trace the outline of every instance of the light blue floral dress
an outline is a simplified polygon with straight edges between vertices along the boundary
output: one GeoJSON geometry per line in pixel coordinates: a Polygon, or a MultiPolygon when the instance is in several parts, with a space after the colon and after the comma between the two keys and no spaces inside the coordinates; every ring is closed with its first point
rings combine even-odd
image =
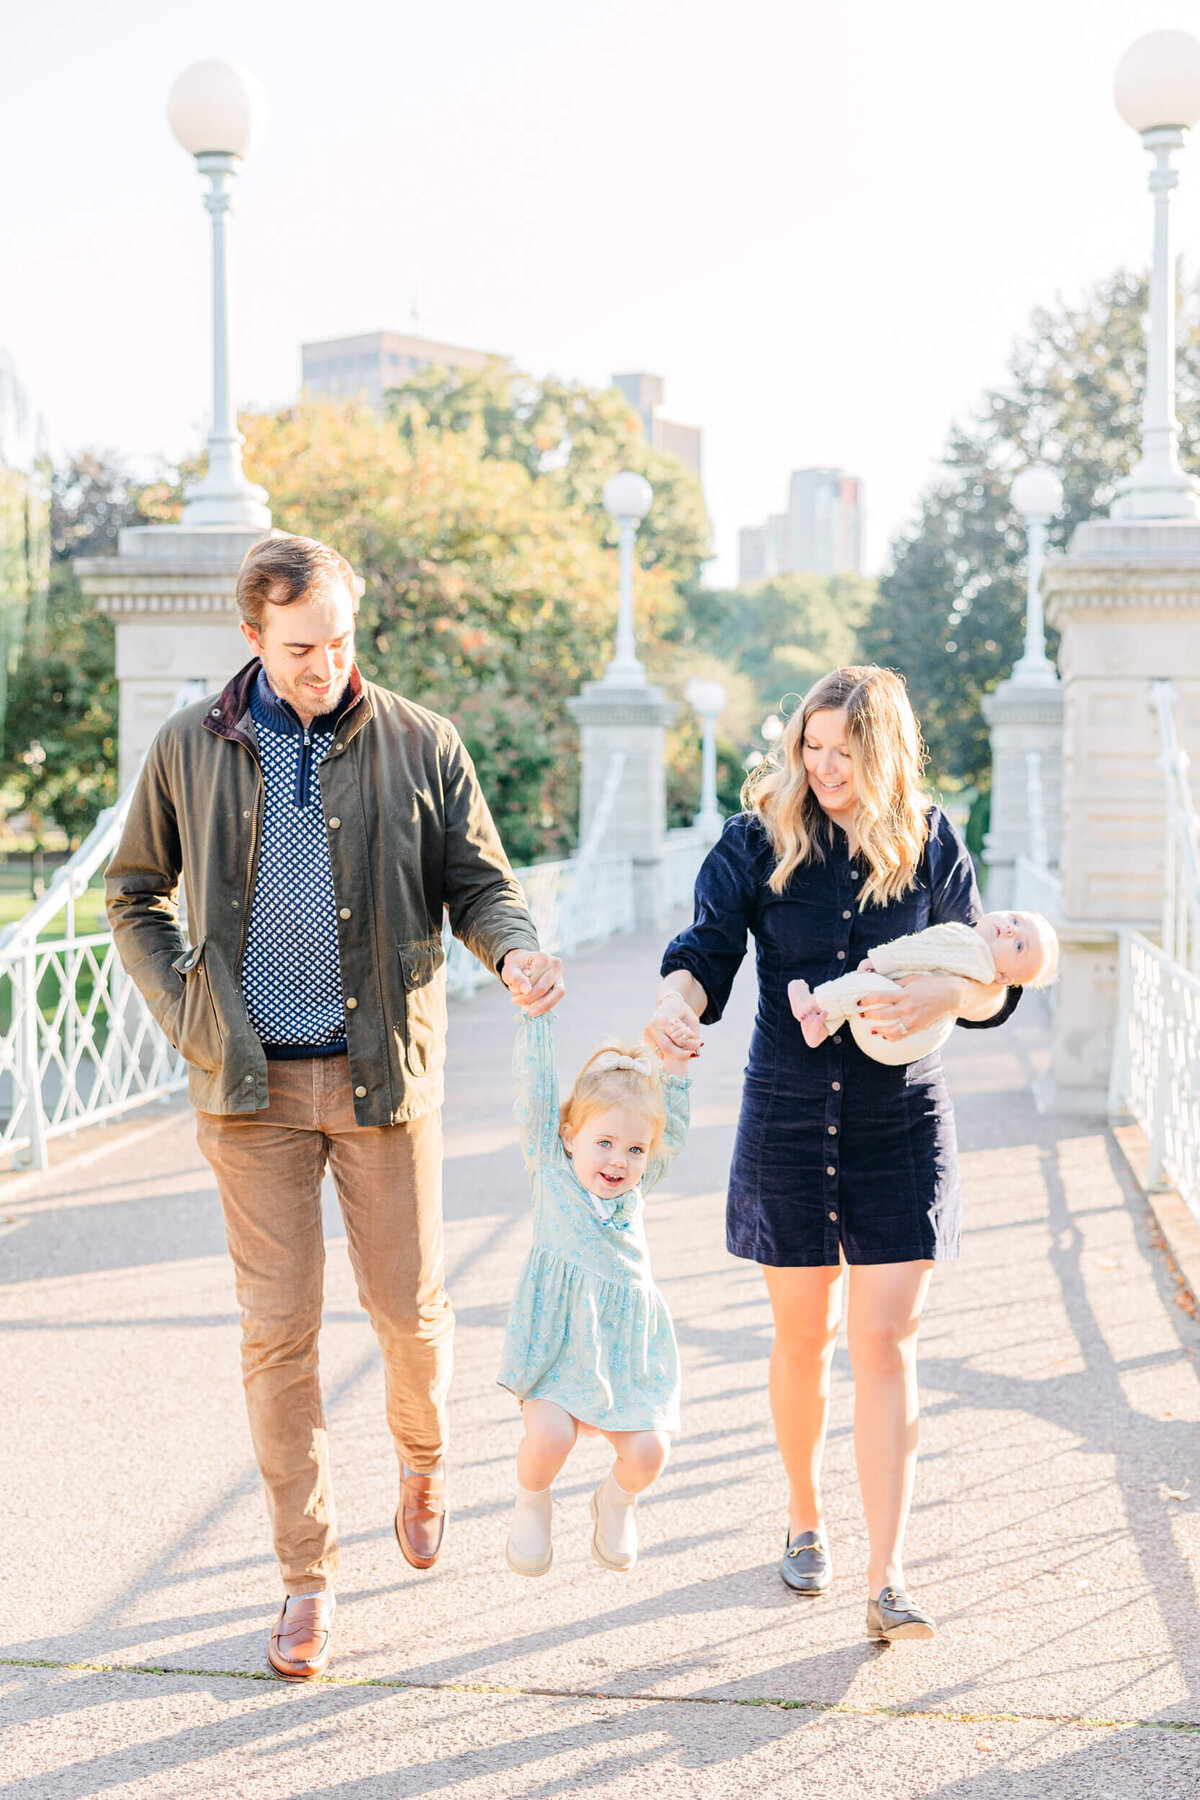
{"type": "Polygon", "coordinates": [[[498,1381],[521,1399],[551,1398],[579,1421],[608,1430],[679,1430],[679,1351],[670,1314],[653,1281],[644,1227],[643,1194],[663,1179],[685,1141],[689,1119],[689,1078],[665,1076],[666,1125],[640,1185],[610,1202],[586,1190],[577,1178],[559,1136],[560,1113],[550,1014],[532,1020],[523,1014],[514,1048],[515,1106],[523,1155],[532,1181],[534,1238],[511,1307],[498,1381]]]}

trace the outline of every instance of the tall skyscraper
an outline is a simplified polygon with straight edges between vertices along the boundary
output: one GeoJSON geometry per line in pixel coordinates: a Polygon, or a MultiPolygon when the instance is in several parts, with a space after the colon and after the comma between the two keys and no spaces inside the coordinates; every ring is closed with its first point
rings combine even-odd
{"type": "Polygon", "coordinates": [[[613,384],[625,397],[640,416],[647,441],[655,448],[675,456],[699,475],[702,471],[702,428],[672,419],[662,411],[663,381],[660,376],[644,372],[614,374],[613,384]]]}
{"type": "Polygon", "coordinates": [[[739,583],[747,584],[783,572],[812,572],[824,575],[861,572],[863,559],[864,509],[862,481],[837,469],[817,467],[795,471],[789,479],[787,512],[769,517],[765,526],[744,528],[739,537],[739,583]]]}
{"type": "Polygon", "coordinates": [[[302,388],[308,395],[341,397],[363,396],[376,408],[381,408],[385,391],[401,384],[411,374],[428,367],[439,366],[481,369],[502,359],[480,351],[404,334],[383,331],[302,344],[302,388]]]}

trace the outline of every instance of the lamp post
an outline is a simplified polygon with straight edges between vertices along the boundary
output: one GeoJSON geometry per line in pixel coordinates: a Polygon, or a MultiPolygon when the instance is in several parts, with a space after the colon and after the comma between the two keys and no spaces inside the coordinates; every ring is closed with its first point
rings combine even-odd
{"type": "Polygon", "coordinates": [[[1112,516],[1139,519],[1193,518],[1200,514],[1200,485],[1180,468],[1177,451],[1178,427],[1175,406],[1175,264],[1171,246],[1170,192],[1179,183],[1172,156],[1183,146],[1186,131],[1200,118],[1200,42],[1184,31],[1163,30],[1139,38],[1122,56],[1114,76],[1114,97],[1120,115],[1139,135],[1155,162],[1148,181],[1156,206],[1141,450],[1138,464],[1118,485],[1112,516]]]}
{"type": "Polygon", "coordinates": [[[694,826],[710,841],[714,842],[721,834],[724,822],[717,803],[715,721],[726,705],[728,697],[725,687],[719,681],[694,678],[685,687],[685,697],[702,720],[701,806],[694,819],[694,826]]]}
{"type": "Polygon", "coordinates": [[[232,208],[232,185],[243,159],[262,135],[266,105],[257,81],[238,64],[214,59],[189,66],[175,81],[168,99],[168,120],[178,141],[193,157],[211,186],[204,202],[212,221],[213,370],[212,417],[206,473],[186,491],[180,522],[185,526],[239,526],[266,531],[272,526],[266,491],[248,481],[242,468],[241,447],[231,400],[229,340],[229,279],[228,218],[232,208]]]}
{"type": "Polygon", "coordinates": [[[1012,679],[1024,685],[1055,683],[1058,678],[1054,665],[1046,655],[1044,613],[1040,584],[1048,525],[1062,505],[1062,482],[1051,469],[1035,465],[1019,473],[1012,483],[1011,496],[1014,507],[1025,522],[1028,544],[1027,567],[1027,598],[1024,651],[1012,670],[1012,679]]]}
{"type": "Polygon", "coordinates": [[[611,477],[603,489],[603,505],[618,525],[620,566],[620,595],[615,655],[608,665],[603,678],[605,684],[625,686],[646,684],[645,668],[636,656],[633,603],[634,544],[640,523],[649,511],[653,500],[653,490],[645,478],[635,472],[626,470],[611,477]]]}

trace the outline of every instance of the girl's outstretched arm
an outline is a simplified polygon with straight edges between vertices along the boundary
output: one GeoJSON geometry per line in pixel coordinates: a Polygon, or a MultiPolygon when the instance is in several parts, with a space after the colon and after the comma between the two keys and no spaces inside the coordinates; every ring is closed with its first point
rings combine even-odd
{"type": "Polygon", "coordinates": [[[515,1037],[513,1057],[513,1070],[516,1092],[514,1110],[518,1125],[520,1145],[527,1167],[533,1170],[561,1151],[558,1084],[552,1036],[553,1013],[534,1018],[523,1012],[515,1037]]]}
{"type": "Polygon", "coordinates": [[[649,1162],[641,1184],[644,1193],[656,1186],[666,1175],[686,1140],[690,1118],[690,1097],[691,1077],[668,1075],[663,1077],[664,1096],[666,1104],[666,1119],[662,1135],[649,1162]]]}

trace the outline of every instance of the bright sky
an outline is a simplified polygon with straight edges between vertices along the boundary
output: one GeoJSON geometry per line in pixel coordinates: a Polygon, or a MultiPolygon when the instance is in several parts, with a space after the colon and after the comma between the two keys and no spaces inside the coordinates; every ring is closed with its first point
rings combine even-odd
{"type": "MultiPolygon", "coordinates": [[[[669,411],[705,427],[706,489],[717,535],[716,578],[735,578],[737,528],[782,508],[788,471],[813,463],[837,464],[865,478],[871,567],[878,568],[932,473],[950,421],[1003,375],[1010,344],[1034,307],[1150,256],[1149,160],[1111,104],[1111,72],[1126,44],[1146,30],[1179,25],[1200,35],[1200,0],[907,0],[504,0],[397,6],[394,0],[206,0],[203,8],[148,0],[62,0],[6,10],[0,145],[7,174],[0,246],[0,335],[59,447],[105,446],[132,455],[183,453],[203,434],[208,394],[207,236],[200,179],[166,127],[165,98],[175,74],[194,60],[227,55],[257,72],[272,100],[269,135],[242,171],[236,220],[235,387],[239,402],[274,404],[295,395],[302,339],[407,326],[416,285],[422,334],[511,354],[521,366],[602,384],[619,368],[661,372],[669,411]]],[[[1177,207],[1180,248],[1195,267],[1200,246],[1200,144],[1187,149],[1177,207]]]]}

